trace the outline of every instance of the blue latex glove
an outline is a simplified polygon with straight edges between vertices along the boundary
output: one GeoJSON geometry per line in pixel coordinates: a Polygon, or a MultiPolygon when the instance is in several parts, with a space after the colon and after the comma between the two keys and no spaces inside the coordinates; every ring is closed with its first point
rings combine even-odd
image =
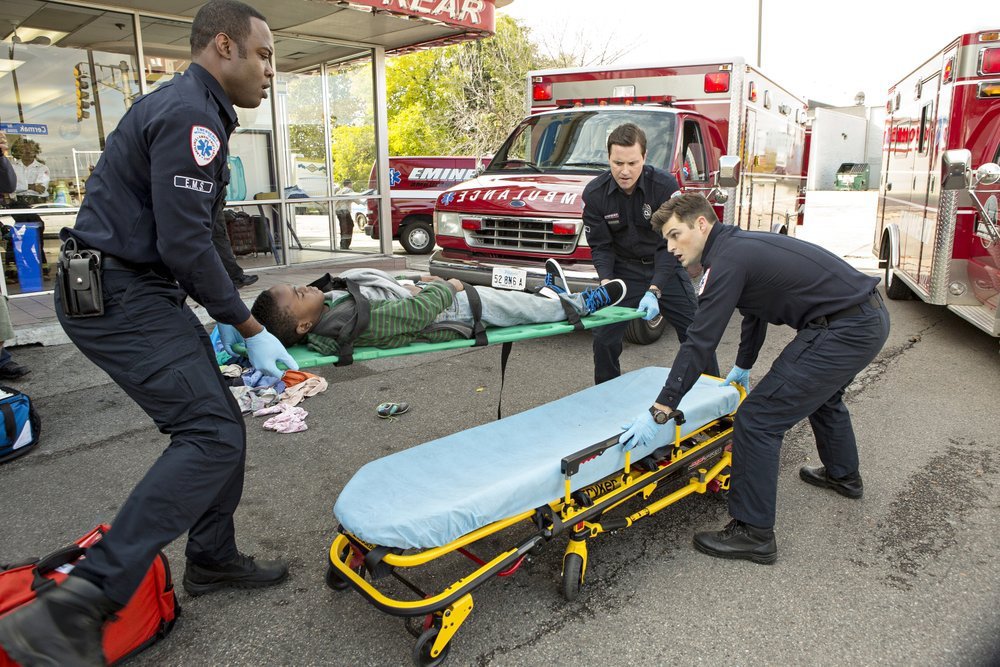
{"type": "Polygon", "coordinates": [[[645,410],[635,418],[631,424],[623,425],[626,430],[619,439],[619,443],[623,445],[625,449],[633,449],[638,446],[644,446],[650,444],[656,435],[660,427],[654,420],[649,410],[645,410]]]}
{"type": "Polygon", "coordinates": [[[277,362],[281,361],[288,369],[298,370],[298,364],[286,350],[276,337],[265,329],[257,334],[245,339],[247,355],[252,365],[257,369],[268,375],[280,378],[284,373],[277,368],[277,362]]]}
{"type": "Polygon", "coordinates": [[[240,356],[232,350],[232,344],[240,344],[244,342],[242,335],[238,332],[234,326],[221,323],[217,323],[216,327],[219,333],[219,338],[226,353],[233,357],[240,356]]]}
{"type": "Polygon", "coordinates": [[[654,319],[659,315],[659,307],[657,297],[651,291],[647,291],[642,298],[637,309],[640,312],[644,313],[643,319],[647,321],[654,319]]]}
{"type": "Polygon", "coordinates": [[[750,391],[750,386],[749,377],[750,369],[744,369],[737,366],[734,366],[720,386],[727,386],[734,382],[743,386],[746,391],[750,391]]]}

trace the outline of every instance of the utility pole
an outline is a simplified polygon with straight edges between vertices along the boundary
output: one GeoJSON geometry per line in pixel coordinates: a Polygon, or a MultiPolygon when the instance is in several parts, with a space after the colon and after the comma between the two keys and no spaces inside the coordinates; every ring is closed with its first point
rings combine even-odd
{"type": "Polygon", "coordinates": [[[757,45],[757,66],[759,69],[762,65],[762,60],[761,56],[762,50],[762,10],[763,0],[758,0],[758,22],[757,45]]]}

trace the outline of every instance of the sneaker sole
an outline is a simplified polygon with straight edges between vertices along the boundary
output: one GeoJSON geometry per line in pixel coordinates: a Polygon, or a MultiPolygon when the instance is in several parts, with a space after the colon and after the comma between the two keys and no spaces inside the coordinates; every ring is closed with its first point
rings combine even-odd
{"type": "MultiPolygon", "coordinates": [[[[556,261],[553,267],[561,285],[556,285],[564,290],[566,295],[571,295],[572,293],[567,282],[561,266],[556,261]]],[[[550,266],[548,260],[545,265],[547,272],[550,266]]]]}
{"type": "Polygon", "coordinates": [[[805,475],[800,470],[800,479],[806,483],[819,488],[829,489],[834,491],[844,497],[852,499],[861,499],[863,496],[863,490],[859,492],[855,492],[849,491],[838,485],[832,483],[825,479],[819,479],[805,475]]]}
{"type": "Polygon", "coordinates": [[[182,584],[185,591],[192,596],[198,596],[213,592],[227,588],[246,589],[251,589],[264,588],[274,586],[284,582],[288,577],[287,571],[280,579],[264,582],[242,581],[238,580],[234,581],[217,582],[202,584],[197,584],[184,580],[182,584]]]}
{"type": "Polygon", "coordinates": [[[744,552],[723,552],[717,551],[703,545],[696,541],[693,541],[693,545],[697,551],[713,557],[732,560],[748,560],[758,564],[771,565],[777,560],[777,553],[766,555],[762,555],[744,552]]]}

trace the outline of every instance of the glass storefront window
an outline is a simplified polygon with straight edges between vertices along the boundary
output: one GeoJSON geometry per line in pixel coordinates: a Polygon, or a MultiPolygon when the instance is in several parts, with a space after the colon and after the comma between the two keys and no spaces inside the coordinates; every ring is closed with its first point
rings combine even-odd
{"type": "MultiPolygon", "coordinates": [[[[142,90],[151,92],[190,66],[190,23],[157,17],[139,16],[140,35],[134,34],[135,16],[129,13],[32,0],[20,0],[5,11],[11,26],[0,33],[0,128],[6,132],[22,180],[15,193],[0,193],[0,220],[5,234],[0,249],[9,294],[51,290],[60,228],[74,225],[76,212],[86,195],[86,180],[103,152],[106,140],[142,90]],[[18,261],[32,242],[40,247],[34,264],[18,261]],[[144,62],[137,62],[137,39],[142,41],[144,62]]],[[[378,253],[379,243],[365,235],[369,200],[377,196],[377,180],[370,181],[376,160],[373,50],[364,47],[275,35],[276,76],[272,96],[258,109],[237,109],[239,124],[230,141],[231,182],[227,191],[227,209],[258,217],[271,236],[268,247],[238,258],[246,268],[276,263],[314,261],[341,249],[378,253]]]]}
{"type": "Polygon", "coordinates": [[[370,50],[329,43],[276,37],[277,73],[275,85],[277,115],[286,131],[282,139],[287,148],[282,157],[289,182],[284,192],[289,208],[289,227],[302,241],[303,248],[299,250],[293,240],[289,245],[291,262],[316,260],[316,250],[378,252],[378,242],[363,234],[367,218],[366,197],[371,194],[368,182],[375,154],[372,55],[370,50]]]}
{"type": "Polygon", "coordinates": [[[19,176],[16,192],[2,194],[0,217],[5,235],[2,248],[4,272],[9,293],[30,292],[51,288],[60,227],[73,225],[76,210],[86,193],[86,180],[109,135],[140,92],[131,15],[25,0],[4,8],[11,27],[0,36],[0,128],[7,134],[13,164],[19,176]],[[41,244],[39,254],[30,253],[32,242],[41,244]],[[60,30],[48,29],[57,24],[60,30]]]}

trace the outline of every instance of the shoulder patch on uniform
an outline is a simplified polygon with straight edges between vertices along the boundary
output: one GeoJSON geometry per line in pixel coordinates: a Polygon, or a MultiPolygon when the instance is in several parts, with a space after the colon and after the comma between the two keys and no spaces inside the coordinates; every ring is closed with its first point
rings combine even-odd
{"type": "Polygon", "coordinates": [[[213,192],[214,186],[213,182],[193,178],[179,175],[174,175],[174,187],[178,188],[187,189],[209,194],[213,192]]]}
{"type": "Polygon", "coordinates": [[[217,135],[212,131],[206,127],[199,125],[194,125],[191,130],[191,148],[193,156],[197,165],[203,167],[210,163],[220,151],[221,143],[217,135]]]}
{"type": "Polygon", "coordinates": [[[697,295],[700,297],[705,289],[709,276],[711,268],[706,268],[699,282],[697,289],[697,295]]]}

